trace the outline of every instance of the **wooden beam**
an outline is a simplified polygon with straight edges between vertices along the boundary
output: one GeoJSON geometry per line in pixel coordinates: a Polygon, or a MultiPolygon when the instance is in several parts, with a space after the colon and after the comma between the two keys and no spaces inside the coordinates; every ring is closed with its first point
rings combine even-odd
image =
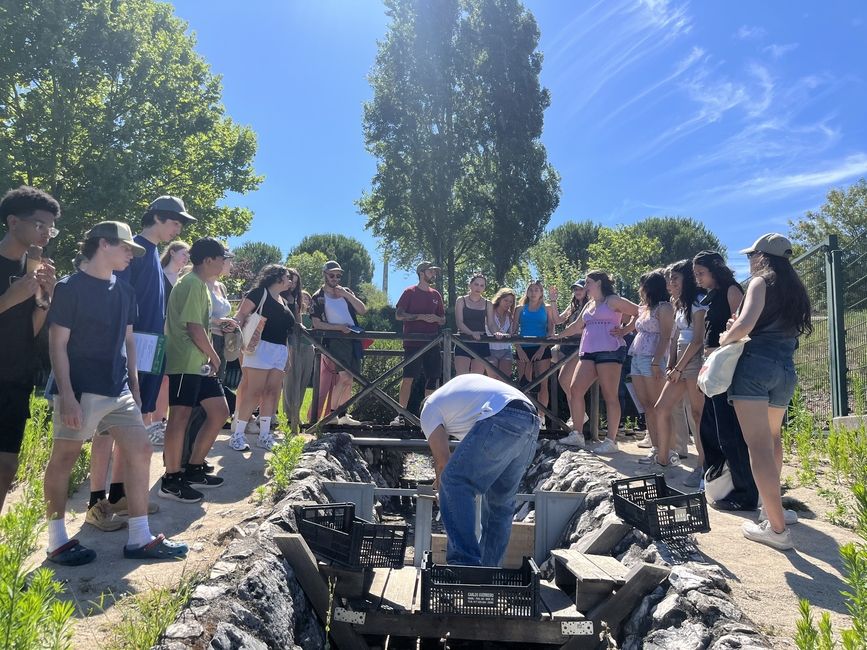
{"type": "MultiPolygon", "coordinates": [[[[274,540],[286,560],[294,570],[295,576],[304,592],[312,604],[317,615],[324,627],[327,620],[330,603],[329,591],[319,572],[317,562],[302,536],[297,534],[274,535],[274,540]]],[[[367,643],[349,624],[331,621],[330,635],[337,646],[341,650],[369,650],[367,643]]]]}
{"type": "Polygon", "coordinates": [[[659,565],[642,562],[633,566],[627,575],[625,584],[611,597],[601,603],[587,614],[588,618],[606,622],[613,634],[617,634],[621,624],[630,614],[644,596],[653,591],[670,574],[670,569],[659,565]]]}
{"type": "Polygon", "coordinates": [[[610,555],[613,547],[623,539],[634,528],[630,525],[626,524],[617,518],[611,518],[602,527],[589,534],[582,537],[572,548],[577,551],[582,553],[602,555],[610,555]]]}

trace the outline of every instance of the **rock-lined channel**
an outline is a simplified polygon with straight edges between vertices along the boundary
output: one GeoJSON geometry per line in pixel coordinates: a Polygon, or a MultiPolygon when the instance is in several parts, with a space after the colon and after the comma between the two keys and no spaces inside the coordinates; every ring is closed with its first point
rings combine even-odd
{"type": "MultiPolygon", "coordinates": [[[[274,507],[255,509],[243,523],[222,533],[228,547],[206,578],[197,586],[187,607],[166,631],[159,650],[205,649],[220,650],[315,650],[326,647],[324,630],[295,578],[292,568],[284,561],[272,538],[282,532],[297,532],[293,506],[301,502],[327,503],[322,481],[374,482],[386,486],[385,478],[352,445],[347,434],[331,434],[307,444],[288,491],[274,507]]],[[[637,606],[623,626],[618,646],[625,649],[670,650],[715,650],[768,648],[772,647],[730,599],[726,575],[717,565],[691,561],[674,565],[669,578],[637,606]]],[[[588,496],[560,545],[566,547],[603,525],[606,517],[615,517],[609,482],[620,476],[604,462],[584,451],[571,451],[551,441],[540,441],[537,452],[520,490],[581,491],[588,496]]],[[[634,530],[614,548],[614,553],[627,567],[640,561],[669,565],[674,561],[667,547],[634,530]]],[[[389,453],[384,473],[392,475],[395,462],[389,453]]],[[[518,514],[519,519],[533,518],[533,511],[526,506],[518,514]]]]}

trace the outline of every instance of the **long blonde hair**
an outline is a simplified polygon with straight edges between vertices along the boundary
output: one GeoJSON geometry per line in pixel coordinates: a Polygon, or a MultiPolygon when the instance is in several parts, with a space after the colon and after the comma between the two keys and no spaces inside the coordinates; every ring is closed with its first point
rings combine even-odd
{"type": "Polygon", "coordinates": [[[172,253],[182,249],[190,250],[190,245],[182,240],[176,240],[168,244],[160,259],[161,268],[165,269],[171,261],[172,253]]]}
{"type": "Polygon", "coordinates": [[[541,299],[540,304],[543,306],[547,306],[545,299],[545,292],[543,284],[541,280],[534,280],[528,284],[523,296],[518,304],[518,306],[522,307],[529,303],[529,289],[534,286],[538,286],[541,292],[541,299]]]}

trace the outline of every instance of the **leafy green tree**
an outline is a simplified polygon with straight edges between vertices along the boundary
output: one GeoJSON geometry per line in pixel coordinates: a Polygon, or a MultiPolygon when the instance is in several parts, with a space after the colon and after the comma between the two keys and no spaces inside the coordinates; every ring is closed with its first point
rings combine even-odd
{"type": "Polygon", "coordinates": [[[583,221],[568,221],[550,230],[548,234],[550,241],[559,247],[573,266],[582,271],[587,269],[589,256],[588,247],[598,239],[600,225],[590,220],[583,221]]]}
{"type": "Polygon", "coordinates": [[[647,271],[657,266],[656,262],[662,253],[663,247],[661,242],[640,232],[636,225],[613,228],[600,227],[598,240],[589,246],[589,270],[594,269],[603,270],[619,280],[619,293],[633,299],[637,297],[637,285],[639,277],[647,271]]]}
{"type": "MultiPolygon", "coordinates": [[[[372,279],[374,267],[370,254],[362,243],[357,238],[335,233],[309,235],[303,238],[300,243],[292,249],[291,254],[322,252],[328,260],[337,260],[345,271],[342,284],[356,292],[362,283],[369,283],[372,279]]],[[[315,275],[316,282],[321,282],[321,264],[320,269],[315,275]]]]}
{"type": "Polygon", "coordinates": [[[662,267],[682,259],[691,258],[701,250],[715,250],[719,252],[725,257],[726,249],[717,237],[702,223],[692,218],[664,216],[665,217],[649,217],[637,222],[634,226],[637,233],[665,244],[658,257],[651,261],[650,266],[662,267]]]}
{"type": "Polygon", "coordinates": [[[221,103],[221,83],[194,49],[195,37],[187,33],[187,24],[174,15],[171,5],[153,0],[24,0],[3,3],[0,16],[0,145],[0,186],[10,187],[25,183],[50,191],[61,203],[64,215],[58,225],[62,232],[51,250],[62,271],[69,271],[76,246],[84,231],[100,219],[125,219],[135,228],[148,203],[162,193],[183,197],[189,211],[200,220],[184,235],[191,240],[208,233],[222,237],[244,233],[252,217],[250,210],[217,205],[230,192],[245,193],[257,188],[260,180],[251,167],[257,144],[253,131],[230,120],[221,103]]]}
{"type": "Polygon", "coordinates": [[[362,284],[359,288],[358,294],[360,298],[365,304],[368,310],[378,310],[388,306],[388,297],[386,293],[371,283],[367,282],[362,284]]]}
{"type": "Polygon", "coordinates": [[[265,265],[279,263],[283,260],[283,254],[279,247],[265,242],[257,242],[246,242],[233,249],[236,261],[248,261],[253,271],[258,274],[265,265]]]}
{"type": "MultiPolygon", "coordinates": [[[[563,248],[554,230],[542,236],[539,242],[529,250],[528,257],[534,271],[534,277],[541,279],[546,287],[556,287],[558,294],[558,309],[562,310],[571,299],[571,284],[577,279],[582,276],[586,270],[583,265],[579,267],[573,261],[563,248]]],[[[523,289],[527,287],[527,280],[515,282],[523,289]]]]}
{"type": "Polygon", "coordinates": [[[297,270],[301,276],[302,288],[312,294],[322,285],[322,269],[324,265],[329,259],[323,251],[315,251],[311,253],[304,252],[289,255],[286,261],[286,265],[297,270]]]}
{"type": "Polygon", "coordinates": [[[825,203],[816,211],[808,211],[803,218],[790,221],[791,233],[793,240],[807,248],[823,242],[829,234],[837,234],[843,246],[867,232],[867,181],[863,178],[845,189],[833,189],[828,192],[825,203]]]}
{"type": "Polygon", "coordinates": [[[370,80],[375,96],[365,106],[363,123],[366,147],[379,160],[371,191],[358,200],[361,212],[367,216],[367,225],[398,267],[410,269],[421,259],[430,259],[444,269],[447,302],[451,305],[462,290],[460,277],[473,268],[488,268],[500,281],[539,237],[559,199],[559,177],[547,161],[540,139],[543,113],[550,99],[538,81],[542,56],[535,51],[539,34],[533,17],[516,0],[386,0],[391,23],[379,49],[370,80]]]}

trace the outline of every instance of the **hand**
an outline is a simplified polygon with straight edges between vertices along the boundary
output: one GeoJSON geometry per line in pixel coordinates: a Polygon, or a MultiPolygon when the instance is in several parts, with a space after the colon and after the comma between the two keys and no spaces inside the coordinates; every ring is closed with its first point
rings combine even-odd
{"type": "Polygon", "coordinates": [[[349,294],[346,288],[339,285],[333,289],[334,297],[345,298],[349,296],[349,294]]]}
{"type": "Polygon", "coordinates": [[[140,394],[140,390],[138,385],[130,386],[130,391],[135,402],[137,406],[141,409],[142,402],[140,394]]]}
{"type": "Polygon", "coordinates": [[[538,361],[539,361],[544,353],[544,348],[540,347],[534,354],[530,360],[534,363],[538,361]]]}
{"type": "Polygon", "coordinates": [[[52,295],[57,281],[55,268],[50,262],[50,260],[43,258],[41,266],[36,270],[36,279],[43,290],[48,296],[52,295]]]}
{"type": "Polygon", "coordinates": [[[682,375],[681,371],[675,367],[668,369],[666,378],[669,383],[675,383],[681,379],[682,375]]]}
{"type": "Polygon", "coordinates": [[[479,341],[480,339],[480,335],[481,334],[473,332],[471,336],[475,341],[479,341]]]}
{"type": "Polygon", "coordinates": [[[731,342],[729,339],[731,338],[728,330],[727,331],[721,334],[719,338],[719,346],[723,346],[731,342]]]}
{"type": "Polygon", "coordinates": [[[623,337],[631,331],[631,328],[623,326],[615,327],[610,330],[611,335],[618,338],[623,337]]]}
{"type": "Polygon", "coordinates": [[[222,318],[218,320],[220,329],[224,332],[231,332],[236,331],[239,327],[238,322],[231,318],[222,318]]]}
{"type": "Polygon", "coordinates": [[[59,403],[62,423],[68,428],[74,430],[78,430],[81,428],[83,415],[79,402],[75,399],[74,395],[62,396],[58,395],[57,399],[59,403]]]}
{"type": "Polygon", "coordinates": [[[35,295],[40,285],[35,273],[29,273],[11,283],[7,291],[3,295],[15,305],[19,304],[35,295]]]}
{"type": "Polygon", "coordinates": [[[493,334],[494,338],[501,339],[507,338],[511,335],[501,332],[498,331],[493,334]]]}
{"type": "Polygon", "coordinates": [[[726,326],[726,330],[730,330],[737,318],[738,317],[736,315],[732,315],[732,317],[727,321],[726,326]]]}
{"type": "Polygon", "coordinates": [[[339,330],[341,333],[348,334],[352,332],[352,331],[348,325],[342,325],[339,330]]]}
{"type": "Polygon", "coordinates": [[[549,302],[556,305],[558,296],[558,288],[555,286],[551,286],[548,288],[549,302]]]}
{"type": "Polygon", "coordinates": [[[209,358],[209,364],[211,367],[211,372],[210,376],[216,376],[221,366],[222,362],[218,356],[209,358]]]}

